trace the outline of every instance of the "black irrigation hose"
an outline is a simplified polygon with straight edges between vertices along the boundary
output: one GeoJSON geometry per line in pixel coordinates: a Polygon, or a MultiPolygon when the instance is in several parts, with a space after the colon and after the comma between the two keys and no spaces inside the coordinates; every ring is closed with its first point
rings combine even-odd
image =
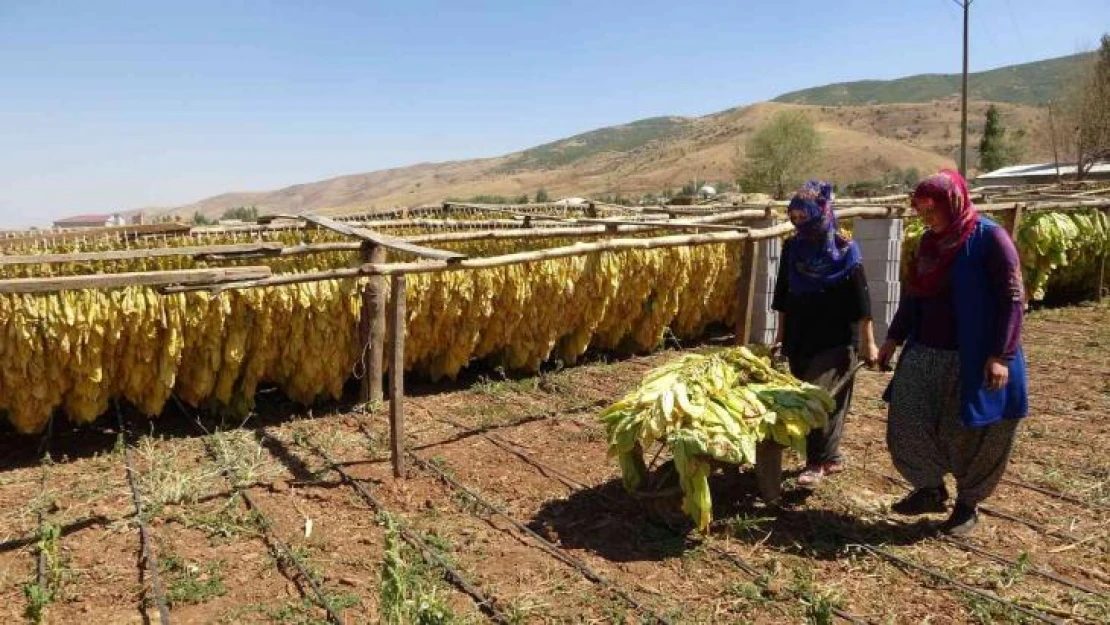
{"type": "MultiPolygon", "coordinates": [[[[516,456],[521,460],[532,466],[551,479],[555,479],[574,492],[584,492],[589,489],[585,484],[553,467],[533,458],[523,451],[515,448],[515,444],[493,436],[483,434],[482,436],[498,447],[516,456]]],[[[714,545],[706,545],[707,549],[723,558],[738,569],[754,579],[759,579],[761,575],[759,571],[739,557],[726,550],[714,545]]],[[[838,608],[833,608],[833,615],[851,623],[867,623],[853,615],[838,608]]],[[[666,524],[650,523],[654,526],[664,529],[677,537],[684,534],[666,524]]],[[[598,497],[610,503],[616,503],[614,499],[596,491],[592,496],[598,497]]],[[[465,430],[464,426],[457,424],[446,418],[440,418],[440,420],[453,426],[465,430]]],[[[799,593],[798,598],[807,599],[799,593]]]]}
{"type": "MultiPolygon", "coordinates": [[[[108,525],[118,522],[120,518],[111,518],[104,515],[93,515],[59,527],[59,536],[65,536],[90,527],[108,525]]],[[[31,534],[0,542],[0,553],[23,548],[36,543],[40,534],[38,530],[34,530],[31,534]]]]}
{"type": "Polygon", "coordinates": [[[305,580],[315,595],[318,603],[326,612],[330,621],[336,625],[342,625],[343,621],[314,577],[304,566],[297,557],[293,556],[291,548],[273,533],[271,521],[265,515],[245,490],[238,492],[247,507],[257,518],[264,532],[264,537],[266,541],[282,562],[291,563],[297,569],[299,576],[305,580]]]}
{"type": "MultiPolygon", "coordinates": [[[[985,504],[979,504],[978,509],[986,515],[998,518],[1026,526],[1046,536],[1052,537],[1065,542],[1074,543],[1084,542],[1085,539],[1047,527],[1035,521],[1018,516],[1011,513],[994,508],[985,504]]],[[[905,481],[875,470],[865,466],[860,466],[860,470],[899,486],[911,486],[905,481]]]]}
{"type": "Polygon", "coordinates": [[[587,564],[562,550],[545,538],[518,521],[498,506],[486,500],[465,485],[411,451],[406,452],[422,469],[435,474],[440,480],[448,484],[453,488],[464,493],[481,506],[507,520],[514,528],[535,540],[540,548],[556,559],[577,571],[587,579],[614,594],[634,609],[650,617],[656,622],[666,625],[672,625],[672,621],[655,613],[650,609],[639,602],[626,591],[593,571],[587,564]]]}
{"type": "MultiPolygon", "coordinates": [[[[279,564],[292,564],[300,578],[306,582],[315,596],[317,605],[323,608],[327,614],[329,622],[335,625],[343,625],[343,621],[314,577],[304,566],[298,558],[292,555],[292,551],[288,545],[273,533],[273,524],[244,488],[236,485],[235,478],[226,467],[220,466],[221,473],[231,486],[233,493],[241,497],[246,507],[255,517],[262,530],[262,538],[279,564]]],[[[220,460],[219,454],[212,448],[210,441],[206,438],[204,442],[206,450],[210,457],[219,464],[220,460]]],[[[197,420],[197,425],[204,429],[197,420]]],[[[205,435],[210,436],[209,432],[205,431],[205,435]]]]}
{"type": "MultiPolygon", "coordinates": [[[[1103,512],[1110,511],[1110,507],[1092,503],[1086,502],[1062,492],[1042,487],[1004,476],[1001,478],[1002,483],[1036,492],[1063,501],[1098,512],[1103,512]]],[[[886,419],[869,415],[859,415],[865,418],[876,421],[887,423],[886,419]]],[[[1077,441],[1068,439],[1065,441],[1074,444],[1081,444],[1077,441]]]]}
{"type": "MultiPolygon", "coordinates": [[[[523,461],[533,466],[549,477],[558,476],[553,478],[575,491],[582,491],[586,488],[581,482],[553,467],[531,457],[521,450],[514,448],[514,444],[490,435],[482,435],[498,447],[515,455],[523,461]]],[[[1037,566],[1029,566],[1027,571],[1056,583],[1100,597],[1106,597],[1108,594],[1063,577],[1037,566]]],[[[971,544],[961,539],[940,535],[940,539],[964,550],[1012,567],[1021,566],[1017,562],[971,544]]],[[[735,555],[716,546],[708,545],[710,550],[731,561],[739,569],[753,577],[759,577],[759,572],[735,555]]],[[[856,618],[847,613],[836,610],[835,614],[839,617],[852,622],[859,622],[856,618]]],[[[440,420],[457,428],[465,429],[465,427],[445,418],[440,420]]],[[[611,499],[597,492],[596,496],[611,499]]],[[[667,528],[673,532],[673,528],[667,528]]]]}
{"type": "MultiPolygon", "coordinates": [[[[493,599],[488,597],[478,588],[466,580],[463,575],[434,549],[421,537],[399,521],[398,526],[401,537],[419,552],[428,565],[441,569],[447,581],[472,598],[481,611],[496,622],[507,625],[514,621],[498,609],[493,599]]],[[[312,450],[325,461],[327,467],[339,475],[343,483],[352,487],[361,498],[377,512],[381,514],[391,514],[384,504],[371,493],[362,482],[353,477],[343,469],[322,448],[312,445],[312,450]]]]}
{"type": "Polygon", "coordinates": [[[125,464],[127,478],[135,510],[135,518],[138,524],[141,544],[141,559],[150,577],[152,598],[157,608],[162,625],[170,625],[169,612],[159,574],[159,563],[153,547],[151,533],[146,522],[144,508],[141,493],[136,480],[136,471],[133,463],[128,440],[128,434],[121,411],[117,405],[115,409],[125,464]]]}
{"type": "MultiPolygon", "coordinates": [[[[1104,599],[1110,596],[1106,593],[1061,576],[1056,574],[1049,570],[1033,565],[1028,565],[1028,572],[1063,585],[1104,599]]],[[[981,548],[959,538],[942,535],[939,537],[944,541],[965,550],[989,559],[1001,564],[1016,568],[1022,567],[1020,563],[981,548]]]]}
{"type": "Polygon", "coordinates": [[[860,544],[858,548],[905,567],[913,569],[943,582],[960,590],[997,603],[1041,621],[1053,625],[1063,625],[1063,622],[1039,611],[1028,608],[991,592],[979,589],[964,583],[940,572],[893,553],[883,548],[867,544],[860,544]]]}
{"type": "MultiPolygon", "coordinates": [[[[48,457],[53,430],[53,415],[48,420],[47,429],[39,446],[39,455],[41,459],[41,471],[39,492],[40,496],[45,494],[47,490],[48,467],[48,457]]],[[[40,543],[37,548],[36,563],[36,585],[41,589],[45,589],[47,582],[46,578],[47,572],[47,554],[40,543]]],[[[38,537],[41,542],[45,529],[45,522],[46,516],[40,504],[36,514],[38,537]]]]}

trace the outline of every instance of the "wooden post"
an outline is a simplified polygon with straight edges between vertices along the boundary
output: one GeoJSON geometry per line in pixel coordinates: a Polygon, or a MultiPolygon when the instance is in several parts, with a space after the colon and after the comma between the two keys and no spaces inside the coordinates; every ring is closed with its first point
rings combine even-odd
{"type": "MultiPolygon", "coordinates": [[[[362,292],[362,307],[360,319],[360,343],[364,348],[360,356],[363,375],[360,390],[360,401],[364,404],[377,405],[383,401],[384,349],[386,334],[386,279],[382,276],[371,276],[368,284],[362,292]]],[[[361,256],[364,263],[381,263],[386,261],[386,252],[383,247],[370,243],[363,243],[361,256]]]]}
{"type": "Polygon", "coordinates": [[[783,447],[771,439],[767,439],[757,444],[755,475],[760,496],[767,504],[776,502],[781,498],[782,464],[783,447]]]}
{"type": "Polygon", "coordinates": [[[1023,205],[1019,203],[1014,206],[1012,220],[1010,231],[1011,237],[1016,245],[1018,232],[1023,212],[1023,205]]]}
{"type": "Polygon", "coordinates": [[[751,339],[751,331],[755,300],[755,282],[757,247],[756,241],[748,239],[741,244],[741,266],[739,280],[738,296],[741,302],[741,308],[734,332],[737,345],[747,345],[751,339]]]}
{"type": "MultiPolygon", "coordinates": [[[[1096,297],[1096,301],[1101,304],[1103,300],[1105,287],[1105,276],[1107,260],[1107,252],[1104,250],[1101,256],[1098,285],[1097,286],[1098,292],[1096,297]]],[[[1110,210],[1104,209],[1102,210],[1110,217],[1110,210]]]]}
{"type": "Polygon", "coordinates": [[[1096,301],[1101,304],[1103,300],[1105,285],[1105,277],[1107,258],[1107,253],[1104,251],[1101,257],[1098,286],[1098,292],[1096,297],[1096,301]]]}
{"type": "Polygon", "coordinates": [[[390,341],[391,345],[390,378],[389,390],[390,396],[390,428],[392,461],[395,478],[405,478],[404,459],[404,431],[403,406],[404,384],[404,351],[406,311],[406,276],[402,274],[392,277],[390,341]]]}

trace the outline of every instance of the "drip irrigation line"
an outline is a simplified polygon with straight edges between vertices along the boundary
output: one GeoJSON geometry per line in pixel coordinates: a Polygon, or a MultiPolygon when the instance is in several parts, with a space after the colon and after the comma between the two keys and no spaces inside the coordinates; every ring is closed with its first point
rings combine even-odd
{"type": "MultiPolygon", "coordinates": [[[[1101,512],[1110,511],[1110,507],[1083,501],[1071,495],[1055,490],[1042,487],[1004,476],[1001,480],[1002,483],[1019,488],[1022,488],[1064,501],[1078,506],[1091,509],[1092,511],[1101,512]]],[[[868,415],[860,415],[865,418],[885,423],[887,420],[882,418],[868,415]]],[[[1062,440],[1074,444],[1080,444],[1082,443],[1061,437],[1056,437],[1062,440]]]]}
{"type": "MultiPolygon", "coordinates": [[[[1048,536],[1070,543],[1077,543],[1085,540],[1073,535],[1052,529],[1032,520],[1017,516],[1011,513],[994,508],[985,504],[979,504],[978,509],[986,515],[1023,525],[1048,536]]],[[[907,487],[911,485],[902,480],[865,466],[858,467],[863,471],[897,485],[907,487]]]]}
{"type": "MultiPolygon", "coordinates": [[[[547,477],[561,483],[573,492],[586,492],[589,488],[585,484],[563,472],[530,456],[512,443],[489,434],[479,434],[500,448],[512,454],[538,470],[547,477]]],[[[761,573],[738,556],[714,545],[705,545],[709,550],[726,560],[735,567],[756,580],[761,577],[761,573]]],[[[838,608],[832,609],[834,615],[848,622],[858,624],[866,622],[838,608]]],[[[683,533],[666,524],[651,522],[649,518],[648,522],[654,526],[665,530],[674,536],[681,537],[683,533]]],[[[467,428],[446,418],[436,418],[438,420],[467,432],[467,428]]],[[[602,499],[610,503],[617,503],[614,499],[600,492],[592,492],[591,495],[602,499]]],[[[796,598],[807,599],[809,598],[795,592],[796,598]]]]}
{"type": "MultiPolygon", "coordinates": [[[[514,444],[490,435],[482,435],[498,447],[515,455],[523,461],[533,466],[549,477],[558,476],[557,480],[573,491],[585,491],[587,487],[574,478],[553,467],[529,456],[518,448],[513,448],[514,444]]],[[[1107,597],[1106,593],[1063,577],[1036,565],[1031,565],[1027,568],[1028,572],[1068,587],[1099,597],[1107,597]]],[[[940,539],[966,551],[976,554],[999,563],[1013,567],[1022,566],[1018,562],[976,546],[958,538],[941,535],[940,539]]],[[[737,568],[753,577],[759,577],[759,572],[734,554],[714,545],[707,545],[711,551],[731,561],[737,568]]],[[[860,622],[853,616],[840,610],[834,613],[839,617],[852,622],[860,622]]],[[[461,429],[465,428],[449,419],[441,418],[440,421],[461,429]]],[[[600,492],[593,494],[609,501],[614,501],[600,492]]],[[[678,533],[668,526],[664,526],[669,532],[678,533]]]]}
{"type": "MultiPolygon", "coordinates": [[[[943,541],[1001,564],[1014,568],[1022,568],[1021,563],[979,547],[959,538],[942,535],[940,537],[943,541]]],[[[1110,597],[1107,593],[1098,590],[1061,576],[1041,567],[1030,564],[1027,571],[1036,575],[1074,589],[1102,598],[1110,597]]]]}
{"type": "Polygon", "coordinates": [[[496,622],[507,625],[514,621],[498,609],[493,599],[487,596],[478,588],[466,580],[463,575],[421,537],[406,526],[397,516],[392,514],[381,501],[372,494],[361,481],[353,477],[335,462],[326,451],[313,444],[310,448],[325,461],[327,467],[339,475],[342,482],[348,485],[370,506],[378,513],[392,516],[398,520],[398,529],[402,538],[419,552],[428,565],[441,569],[447,581],[472,598],[481,611],[496,622]]]}
{"type": "MultiPolygon", "coordinates": [[[[47,557],[46,552],[41,543],[44,536],[46,516],[43,506],[44,502],[40,502],[36,514],[36,518],[39,544],[37,548],[36,561],[36,585],[41,589],[45,589],[47,584],[47,557]]],[[[49,454],[53,428],[53,415],[48,420],[47,429],[40,443],[39,450],[41,469],[39,492],[40,496],[44,495],[47,491],[49,454]]]]}
{"type": "Polygon", "coordinates": [[[634,609],[652,618],[655,622],[665,625],[673,625],[671,620],[659,615],[639,602],[626,591],[595,572],[587,564],[562,550],[545,538],[518,521],[503,509],[485,499],[468,487],[411,451],[406,451],[407,455],[420,467],[433,474],[456,490],[461,491],[474,501],[491,512],[505,519],[518,531],[534,539],[541,549],[556,559],[573,568],[590,581],[604,588],[621,599],[634,609]]]}
{"type": "Polygon", "coordinates": [[[883,548],[868,544],[860,544],[859,548],[887,560],[937,579],[960,590],[994,602],[1051,625],[1063,625],[1063,622],[1037,610],[1031,609],[1012,601],[999,596],[994,593],[973,587],[940,572],[893,553],[883,548]]]}
{"type": "MultiPolygon", "coordinates": [[[[262,539],[273,554],[279,566],[291,564],[297,572],[297,577],[307,583],[315,598],[317,605],[325,610],[329,622],[335,625],[343,625],[343,620],[315,578],[307,569],[287,544],[274,534],[272,522],[249,494],[244,486],[238,484],[228,468],[222,465],[219,455],[212,446],[210,439],[213,433],[205,429],[198,418],[195,423],[205,434],[204,444],[206,452],[219,466],[221,474],[231,485],[233,494],[241,497],[246,507],[252,514],[261,528],[262,539]]],[[[184,410],[184,406],[178,401],[179,408],[184,410]]],[[[263,431],[263,436],[269,436],[263,431]]]]}
{"type": "Polygon", "coordinates": [[[171,621],[159,572],[159,562],[152,543],[153,539],[145,518],[145,513],[141,493],[136,480],[137,473],[134,467],[130,446],[129,437],[120,408],[116,404],[115,409],[128,483],[135,509],[135,518],[138,523],[141,546],[141,558],[142,564],[146,569],[151,581],[151,595],[159,614],[161,625],[170,625],[171,621]]]}
{"type": "Polygon", "coordinates": [[[297,571],[299,576],[306,581],[316,598],[317,602],[327,613],[329,621],[335,625],[343,625],[343,620],[337,612],[315,578],[305,567],[298,557],[294,556],[290,547],[273,533],[272,522],[244,489],[237,492],[250,512],[254,514],[263,530],[263,535],[270,548],[278,557],[279,562],[291,563],[297,571]]]}

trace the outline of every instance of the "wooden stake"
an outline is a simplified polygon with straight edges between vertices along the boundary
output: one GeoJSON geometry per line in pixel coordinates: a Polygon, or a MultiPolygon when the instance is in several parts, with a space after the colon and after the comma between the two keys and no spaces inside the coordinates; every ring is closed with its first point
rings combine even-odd
{"type": "Polygon", "coordinates": [[[390,425],[392,464],[395,477],[405,478],[404,457],[404,421],[403,414],[404,378],[404,351],[406,311],[406,276],[399,275],[392,278],[390,339],[391,345],[390,380],[389,388],[390,394],[390,425]]]}
{"type": "Polygon", "coordinates": [[[741,264],[737,296],[740,298],[741,308],[734,331],[737,345],[745,345],[751,342],[751,330],[755,301],[755,283],[757,244],[751,240],[747,240],[741,247],[741,264]]]}
{"type": "Polygon", "coordinates": [[[1016,204],[1013,210],[1012,221],[1010,229],[1011,238],[1015,243],[1017,242],[1018,230],[1020,225],[1023,212],[1023,204],[1016,204]]]}
{"type": "Polygon", "coordinates": [[[758,489],[763,500],[768,503],[778,502],[781,496],[782,470],[782,463],[783,447],[771,439],[767,439],[757,444],[755,471],[758,489]]]}
{"type": "MultiPolygon", "coordinates": [[[[1101,304],[1103,300],[1105,288],[1105,278],[1107,259],[1107,252],[1104,250],[1101,257],[1098,286],[1097,285],[1098,291],[1096,298],[1097,302],[1101,304]]],[[[1104,213],[1110,214],[1110,210],[1104,209],[1104,213]]]]}
{"type": "MultiPolygon", "coordinates": [[[[362,306],[360,314],[360,324],[359,343],[363,348],[360,354],[360,367],[362,374],[360,389],[360,403],[376,405],[383,401],[383,368],[385,335],[386,301],[383,278],[375,276],[369,279],[361,294],[362,306]]],[[[361,259],[365,262],[369,259],[384,260],[385,256],[384,249],[366,242],[362,247],[361,259]]]]}

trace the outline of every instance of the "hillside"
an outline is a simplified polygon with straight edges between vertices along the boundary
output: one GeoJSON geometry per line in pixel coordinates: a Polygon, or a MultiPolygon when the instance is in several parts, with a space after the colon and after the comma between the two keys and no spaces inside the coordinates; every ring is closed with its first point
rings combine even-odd
{"type": "MultiPolygon", "coordinates": [[[[923,74],[891,80],[867,80],[833,84],[782,94],[774,102],[831,106],[900,103],[923,103],[959,95],[961,88],[961,74],[923,74]]],[[[1083,63],[1093,58],[1094,53],[1084,53],[979,72],[969,73],[969,99],[1028,105],[1041,105],[1051,100],[1070,76],[1080,69],[1083,63]]]]}
{"type": "MultiPolygon", "coordinates": [[[[216,218],[229,208],[255,204],[264,213],[313,211],[335,213],[364,211],[370,208],[435,203],[449,197],[468,197],[481,194],[532,195],[543,187],[553,196],[619,194],[630,196],[676,189],[693,180],[729,181],[736,179],[736,163],[744,157],[744,144],[751,134],[776,111],[791,108],[803,110],[816,124],[824,140],[824,158],[812,174],[843,182],[877,178],[889,170],[916,168],[923,172],[954,165],[959,143],[959,105],[956,99],[918,104],[897,104],[834,107],[763,103],[696,118],[664,117],[596,130],[496,158],[427,164],[345,176],[263,192],[229,193],[171,209],[147,210],[152,215],[171,213],[188,217],[197,212],[216,218]]],[[[1031,107],[1000,104],[1003,122],[1008,128],[1036,128],[1042,113],[1031,107]]],[[[976,146],[987,102],[970,103],[970,143],[976,146]]],[[[1029,144],[1026,157],[1044,156],[1045,151],[1029,144]]]]}

